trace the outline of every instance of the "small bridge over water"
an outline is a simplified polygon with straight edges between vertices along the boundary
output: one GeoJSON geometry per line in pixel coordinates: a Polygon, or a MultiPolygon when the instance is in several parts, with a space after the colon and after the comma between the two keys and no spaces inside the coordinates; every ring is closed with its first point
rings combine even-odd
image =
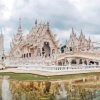
{"type": "Polygon", "coordinates": [[[60,54],[58,55],[57,60],[58,65],[62,65],[71,64],[84,64],[89,65],[93,64],[98,65],[100,64],[100,53],[88,52],[69,52],[71,53],[66,53],[60,54]]]}

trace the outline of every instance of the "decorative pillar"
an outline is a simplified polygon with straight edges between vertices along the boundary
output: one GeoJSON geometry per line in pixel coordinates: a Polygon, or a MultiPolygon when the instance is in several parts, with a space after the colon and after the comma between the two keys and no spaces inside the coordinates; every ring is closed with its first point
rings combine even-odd
{"type": "Polygon", "coordinates": [[[98,65],[100,65],[100,62],[98,62],[98,65]]]}
{"type": "Polygon", "coordinates": [[[56,65],[58,65],[58,59],[56,62],[56,65]]]}
{"type": "Polygon", "coordinates": [[[50,44],[49,43],[50,49],[50,57],[52,57],[52,48],[50,44]]]}
{"type": "Polygon", "coordinates": [[[66,61],[66,57],[65,60],[64,65],[67,65],[66,61]]]}
{"type": "Polygon", "coordinates": [[[76,64],[79,65],[79,63],[80,59],[76,59],[76,64]]]}
{"type": "Polygon", "coordinates": [[[69,65],[70,68],[71,66],[71,64],[72,58],[67,58],[69,65]]]}
{"type": "Polygon", "coordinates": [[[41,54],[42,58],[44,55],[42,53],[42,47],[41,49],[41,54]]]}
{"type": "Polygon", "coordinates": [[[50,57],[52,54],[52,48],[50,48],[50,57]]]}
{"type": "Polygon", "coordinates": [[[63,60],[61,62],[63,67],[63,60]]]}
{"type": "Polygon", "coordinates": [[[87,65],[89,65],[89,60],[87,58],[86,62],[87,60],[87,65]]]}
{"type": "Polygon", "coordinates": [[[82,63],[83,67],[85,64],[84,63],[84,59],[82,59],[82,63]]]}

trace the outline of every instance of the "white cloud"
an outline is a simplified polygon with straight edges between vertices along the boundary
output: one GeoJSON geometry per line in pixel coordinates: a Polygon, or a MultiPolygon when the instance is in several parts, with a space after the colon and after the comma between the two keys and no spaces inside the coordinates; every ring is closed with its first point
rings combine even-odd
{"type": "Polygon", "coordinates": [[[28,32],[34,24],[34,22],[36,18],[40,20],[46,21],[50,21],[50,23],[53,29],[52,29],[57,35],[57,37],[62,41],[60,42],[65,42],[64,38],[68,40],[68,38],[71,32],[71,27],[75,27],[77,34],[79,33],[82,28],[84,33],[85,33],[86,37],[91,37],[93,41],[99,41],[100,33],[99,26],[100,28],[100,17],[99,19],[100,13],[100,0],[55,0],[51,2],[51,0],[8,0],[0,0],[0,27],[3,27],[4,31],[5,39],[5,47],[7,51],[9,48],[9,42],[10,42],[13,35],[11,34],[15,34],[18,22],[18,18],[22,16],[23,30],[26,35],[28,32]]]}
{"type": "Polygon", "coordinates": [[[0,0],[0,5],[3,9],[0,10],[0,12],[2,16],[1,15],[0,20],[9,20],[10,16],[11,18],[12,11],[14,4],[14,0],[9,0],[9,2],[6,1],[8,0],[0,0]]]}

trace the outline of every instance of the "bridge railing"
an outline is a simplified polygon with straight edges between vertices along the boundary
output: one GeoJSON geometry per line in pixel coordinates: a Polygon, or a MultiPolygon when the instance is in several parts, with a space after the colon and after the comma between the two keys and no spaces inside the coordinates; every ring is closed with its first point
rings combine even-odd
{"type": "Polygon", "coordinates": [[[90,52],[64,52],[66,53],[62,53],[57,55],[57,59],[64,59],[65,57],[74,55],[78,56],[82,57],[80,56],[84,57],[88,58],[88,57],[92,59],[99,59],[100,61],[100,53],[90,52]]]}

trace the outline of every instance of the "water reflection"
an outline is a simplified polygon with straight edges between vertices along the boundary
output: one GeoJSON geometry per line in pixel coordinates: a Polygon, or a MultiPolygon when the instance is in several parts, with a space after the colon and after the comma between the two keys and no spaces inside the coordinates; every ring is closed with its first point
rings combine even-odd
{"type": "Polygon", "coordinates": [[[80,81],[80,79],[72,81],[67,80],[65,81],[22,81],[12,80],[8,80],[4,78],[0,80],[0,100],[100,100],[100,79],[96,78],[98,79],[95,78],[96,80],[91,79],[83,81],[80,81]]]}
{"type": "Polygon", "coordinates": [[[9,84],[8,80],[4,78],[2,82],[2,100],[12,100],[11,91],[9,89],[9,84]]]}
{"type": "Polygon", "coordinates": [[[56,100],[66,100],[67,98],[67,90],[65,90],[65,87],[63,81],[62,83],[61,81],[59,90],[58,94],[55,95],[56,100]]]}

